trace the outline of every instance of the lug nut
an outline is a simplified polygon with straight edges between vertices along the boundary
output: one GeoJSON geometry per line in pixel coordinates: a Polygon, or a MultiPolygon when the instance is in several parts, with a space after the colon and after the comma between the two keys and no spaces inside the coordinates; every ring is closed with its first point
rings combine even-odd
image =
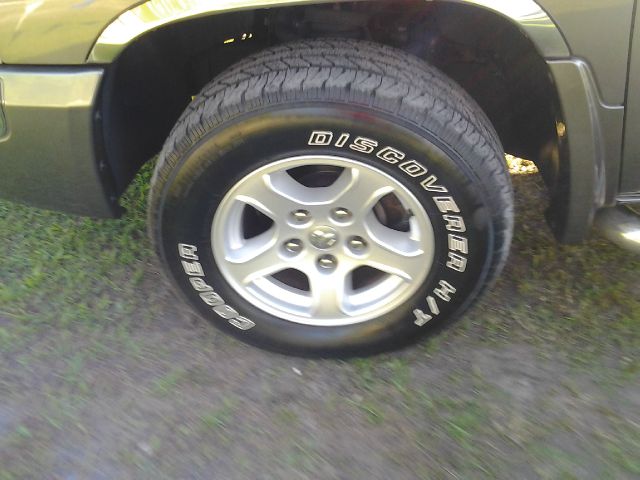
{"type": "Polygon", "coordinates": [[[363,238],[358,236],[355,236],[350,238],[348,242],[348,246],[353,252],[360,253],[364,251],[367,247],[367,243],[363,238]]]}
{"type": "Polygon", "coordinates": [[[321,270],[326,271],[330,271],[334,270],[337,266],[337,258],[332,255],[322,255],[317,259],[318,266],[321,270]]]}
{"type": "Polygon", "coordinates": [[[291,213],[291,217],[292,217],[295,223],[302,224],[306,223],[310,220],[311,216],[309,211],[302,209],[295,211],[291,213]]]}
{"type": "Polygon", "coordinates": [[[331,215],[334,220],[338,222],[344,222],[349,220],[352,216],[351,212],[347,209],[342,207],[337,207],[339,208],[336,208],[331,211],[331,215]]]}
{"type": "Polygon", "coordinates": [[[302,251],[303,245],[302,241],[298,239],[290,239],[284,243],[284,248],[287,253],[294,254],[294,255],[299,253],[302,251]]]}

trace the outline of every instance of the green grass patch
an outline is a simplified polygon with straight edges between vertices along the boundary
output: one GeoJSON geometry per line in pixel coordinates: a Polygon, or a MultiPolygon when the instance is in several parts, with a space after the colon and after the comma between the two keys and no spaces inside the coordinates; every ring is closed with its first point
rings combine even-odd
{"type": "Polygon", "coordinates": [[[94,220],[45,211],[4,201],[0,201],[0,230],[4,236],[0,247],[0,270],[2,277],[0,288],[0,346],[4,350],[15,348],[29,333],[24,326],[32,325],[59,328],[73,328],[81,323],[104,326],[118,324],[131,316],[150,311],[154,303],[143,296],[130,294],[140,288],[153,255],[146,234],[146,199],[153,165],[147,165],[135,179],[121,202],[127,210],[123,218],[116,220],[94,220]]]}

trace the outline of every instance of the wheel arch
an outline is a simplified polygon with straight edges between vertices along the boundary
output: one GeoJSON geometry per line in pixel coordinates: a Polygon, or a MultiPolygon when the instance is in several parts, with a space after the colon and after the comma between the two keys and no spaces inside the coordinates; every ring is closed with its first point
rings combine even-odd
{"type": "MultiPolygon", "coordinates": [[[[427,60],[459,83],[478,102],[495,126],[507,152],[535,160],[550,188],[551,212],[561,212],[551,224],[560,240],[579,241],[588,231],[596,201],[585,200],[586,186],[579,196],[583,205],[572,207],[590,210],[579,215],[580,220],[571,222],[567,212],[571,194],[558,190],[576,188],[571,175],[576,169],[563,166],[571,161],[566,136],[570,129],[564,116],[554,74],[544,58],[570,58],[570,52],[559,28],[535,1],[454,0],[393,2],[389,1],[342,2],[283,0],[259,2],[245,0],[177,2],[150,0],[118,16],[99,36],[86,60],[90,63],[108,63],[102,102],[105,142],[119,193],[124,189],[141,164],[159,150],[172,125],[190,100],[205,83],[225,68],[249,54],[282,42],[313,36],[361,37],[408,51],[427,60]],[[385,12],[384,22],[392,25],[378,25],[380,12],[385,12]],[[163,111],[158,110],[157,101],[167,104],[163,111]]],[[[596,160],[595,151],[593,159],[580,159],[582,164],[596,160]]]]}
{"type": "MultiPolygon", "coordinates": [[[[110,63],[129,45],[144,34],[169,24],[205,16],[225,14],[231,12],[263,8],[284,7],[288,5],[317,5],[325,3],[349,3],[345,0],[230,0],[222,2],[213,2],[206,0],[194,0],[188,3],[176,0],[148,0],[124,12],[107,25],[96,40],[87,57],[87,63],[110,63]]],[[[520,27],[533,42],[544,57],[561,57],[569,55],[569,49],[558,27],[541,6],[533,0],[511,0],[507,2],[500,0],[441,0],[444,1],[479,6],[510,19],[520,27]]]]}

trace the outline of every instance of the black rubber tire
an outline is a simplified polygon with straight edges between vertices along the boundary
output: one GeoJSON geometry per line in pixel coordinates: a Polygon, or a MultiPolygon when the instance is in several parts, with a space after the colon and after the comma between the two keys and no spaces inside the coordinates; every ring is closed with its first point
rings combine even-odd
{"type": "Polygon", "coordinates": [[[507,259],[513,228],[513,193],[500,141],[482,110],[455,82],[417,58],[391,48],[367,42],[341,39],[304,41],[275,47],[241,61],[206,86],[178,120],[159,157],[152,183],[149,216],[151,237],[169,276],[193,307],[217,326],[252,344],[275,351],[308,356],[341,356],[371,354],[412,343],[436,326],[457,318],[497,276],[507,259]],[[218,204],[230,188],[251,171],[278,159],[310,152],[338,155],[371,164],[400,180],[420,201],[430,217],[436,236],[436,257],[427,279],[408,303],[390,313],[364,323],[338,327],[320,327],[297,324],[269,315],[247,302],[230,287],[219,272],[211,250],[210,226],[218,204]],[[391,146],[402,151],[418,165],[410,174],[375,155],[329,145],[309,147],[310,132],[315,130],[344,132],[377,140],[378,146],[391,146]],[[449,250],[452,234],[464,237],[469,249],[466,254],[449,250]],[[449,210],[441,211],[443,197],[456,203],[449,210]],[[420,184],[430,175],[438,177],[431,187],[420,184]],[[465,229],[461,231],[458,217],[464,221],[465,229]],[[463,272],[460,263],[460,255],[466,262],[463,272]],[[415,169],[426,172],[414,178],[415,169]],[[451,254],[458,255],[458,264],[452,261],[451,254]],[[191,245],[179,251],[178,244],[191,245]]]}

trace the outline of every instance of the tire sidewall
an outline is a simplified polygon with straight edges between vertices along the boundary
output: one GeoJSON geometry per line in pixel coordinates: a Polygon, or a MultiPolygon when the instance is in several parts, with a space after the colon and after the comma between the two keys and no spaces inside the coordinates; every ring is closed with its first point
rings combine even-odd
{"type": "Polygon", "coordinates": [[[474,298],[484,283],[493,253],[493,226],[481,184],[457,151],[446,142],[420,127],[371,109],[323,102],[274,107],[241,114],[211,129],[182,154],[161,192],[158,227],[160,253],[169,269],[170,275],[190,303],[217,326],[249,343],[273,350],[303,355],[346,354],[365,354],[393,348],[413,342],[437,325],[457,317],[474,298]],[[281,319],[260,310],[235,292],[224,279],[214,258],[211,243],[211,227],[218,205],[233,186],[254,170],[284,158],[312,154],[339,156],[371,165],[401,182],[423,205],[434,229],[435,245],[433,263],[425,281],[404,305],[378,318],[357,324],[337,327],[324,327],[305,325],[281,319]],[[212,298],[204,287],[209,287],[224,304],[208,305],[202,297],[212,298]],[[451,222],[452,217],[460,217],[465,226],[462,231],[458,220],[451,222]],[[465,259],[464,271],[460,271],[460,258],[465,259]],[[459,260],[455,269],[451,267],[452,258],[459,260]]]}

